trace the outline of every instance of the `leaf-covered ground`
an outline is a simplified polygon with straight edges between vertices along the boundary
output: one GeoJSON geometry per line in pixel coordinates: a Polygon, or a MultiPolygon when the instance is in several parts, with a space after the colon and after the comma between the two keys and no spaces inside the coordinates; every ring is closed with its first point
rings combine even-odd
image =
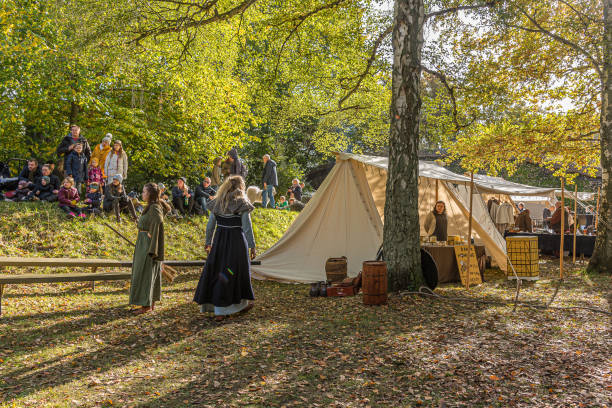
{"type": "MultiPolygon", "coordinates": [[[[361,295],[350,298],[308,298],[308,286],[254,281],[257,302],[252,312],[218,325],[201,313],[191,301],[200,271],[185,269],[176,282],[163,288],[163,301],[152,315],[132,316],[126,304],[128,291],[122,282],[99,284],[94,294],[82,284],[8,286],[3,303],[4,316],[0,319],[0,407],[29,406],[132,406],[137,407],[238,406],[272,407],[293,406],[381,407],[422,406],[610,406],[612,394],[612,347],[609,316],[582,310],[542,310],[482,303],[453,302],[410,295],[392,295],[387,306],[369,307],[362,304],[361,295]]],[[[584,274],[582,264],[572,267],[552,306],[588,306],[610,311],[611,298],[610,277],[584,274]]],[[[35,231],[24,234],[23,243],[2,225],[2,254],[19,255],[34,253],[34,246],[50,245],[41,237],[49,227],[54,233],[71,227],[96,231],[95,220],[76,225],[55,219],[56,226],[48,227],[41,214],[20,214],[15,217],[31,221],[35,231]]],[[[456,284],[436,289],[439,295],[491,301],[511,301],[515,287],[496,271],[488,271],[486,283],[467,292],[456,284]]],[[[523,284],[520,300],[546,304],[553,293],[558,273],[557,261],[545,260],[541,281],[523,284]]],[[[101,256],[99,251],[125,256],[130,252],[119,241],[109,244],[104,230],[96,245],[61,240],[71,255],[101,256]]],[[[175,238],[197,234],[196,247],[201,240],[203,219],[169,225],[175,238]]],[[[278,231],[263,231],[262,221],[279,221],[277,212],[259,211],[254,215],[256,231],[269,235],[269,247],[278,231]]],[[[199,255],[202,248],[187,248],[173,252],[175,258],[199,255]]],[[[65,254],[58,248],[38,251],[37,256],[65,254]]]]}

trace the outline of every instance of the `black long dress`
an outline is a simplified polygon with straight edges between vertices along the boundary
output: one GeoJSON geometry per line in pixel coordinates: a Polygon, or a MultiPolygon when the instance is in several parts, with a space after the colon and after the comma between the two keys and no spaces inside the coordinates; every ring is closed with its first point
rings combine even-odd
{"type": "Polygon", "coordinates": [[[247,240],[242,227],[243,218],[239,215],[225,216],[211,214],[211,221],[215,218],[217,223],[211,250],[209,254],[197,287],[194,298],[195,302],[202,306],[202,311],[213,311],[217,314],[232,314],[242,309],[247,300],[255,300],[251,284],[250,273],[250,264],[247,240]]]}

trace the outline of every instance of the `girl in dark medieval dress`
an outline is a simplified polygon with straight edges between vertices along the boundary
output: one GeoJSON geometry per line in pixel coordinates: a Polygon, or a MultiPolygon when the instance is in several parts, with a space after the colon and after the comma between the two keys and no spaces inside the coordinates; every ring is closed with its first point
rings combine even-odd
{"type": "Polygon", "coordinates": [[[250,310],[254,305],[248,301],[254,299],[251,283],[249,253],[252,260],[256,255],[255,245],[250,216],[253,206],[246,197],[244,180],[239,176],[231,176],[225,180],[219,189],[214,200],[210,201],[207,206],[211,213],[206,230],[206,249],[208,257],[195,293],[194,301],[200,305],[202,312],[214,312],[216,321],[220,321],[229,315],[250,310]]]}

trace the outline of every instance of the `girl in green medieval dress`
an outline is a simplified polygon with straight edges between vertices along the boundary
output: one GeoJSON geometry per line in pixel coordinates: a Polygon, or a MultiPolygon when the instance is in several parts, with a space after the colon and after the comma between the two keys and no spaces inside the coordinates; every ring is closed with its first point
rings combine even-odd
{"type": "Polygon", "coordinates": [[[161,297],[161,263],[164,258],[164,217],[169,209],[167,204],[160,200],[158,186],[153,183],[148,183],[143,187],[142,199],[147,202],[147,206],[138,220],[138,234],[133,259],[132,274],[129,304],[142,307],[135,312],[139,314],[146,313],[153,310],[155,302],[159,301],[161,297]]]}

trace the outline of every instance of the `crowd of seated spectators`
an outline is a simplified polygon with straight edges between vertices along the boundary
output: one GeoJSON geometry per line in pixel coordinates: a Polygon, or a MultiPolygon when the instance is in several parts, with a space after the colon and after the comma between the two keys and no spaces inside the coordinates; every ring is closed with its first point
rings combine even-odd
{"type": "MultiPolygon", "coordinates": [[[[42,165],[34,158],[29,159],[20,172],[15,188],[0,195],[0,200],[8,200],[17,202],[34,201],[57,202],[59,206],[70,218],[85,219],[88,215],[113,214],[120,223],[123,213],[127,212],[132,218],[137,219],[137,213],[143,209],[136,192],[128,194],[124,186],[128,173],[128,157],[120,140],[113,140],[112,134],[108,133],[92,150],[88,140],[81,133],[79,126],[73,125],[68,133],[61,141],[56,151],[60,159],[57,168],[54,163],[46,163],[42,165]]],[[[169,215],[178,218],[188,217],[194,215],[208,215],[208,203],[215,198],[216,192],[225,177],[236,174],[246,178],[248,171],[246,164],[239,156],[235,148],[228,152],[225,160],[221,157],[214,158],[211,176],[205,178],[192,190],[189,186],[185,177],[178,178],[175,185],[169,191],[163,183],[159,183],[160,196],[172,209],[169,215]]],[[[276,164],[268,155],[264,155],[263,194],[272,209],[289,210],[297,203],[301,203],[304,184],[295,178],[287,192],[287,197],[281,196],[278,202],[274,201],[274,189],[277,185],[276,164]]]]}

